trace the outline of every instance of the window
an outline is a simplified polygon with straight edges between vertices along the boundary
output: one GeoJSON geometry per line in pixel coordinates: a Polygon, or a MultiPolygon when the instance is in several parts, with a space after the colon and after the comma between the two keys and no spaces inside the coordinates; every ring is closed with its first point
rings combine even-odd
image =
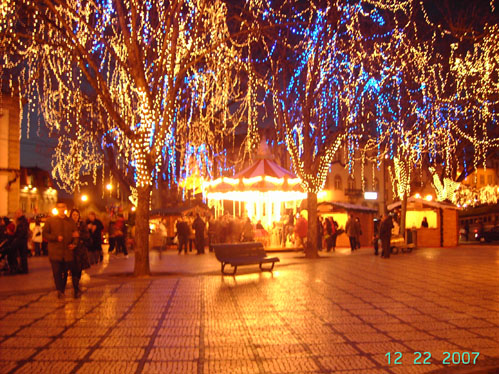
{"type": "Polygon", "coordinates": [[[379,180],[378,178],[374,178],[373,184],[374,188],[374,191],[379,191],[379,180]]]}
{"type": "Polygon", "coordinates": [[[354,190],[355,188],[355,178],[352,176],[351,175],[348,179],[348,189],[350,190],[354,190]]]}
{"type": "Polygon", "coordinates": [[[484,185],[485,183],[485,177],[484,175],[480,175],[480,185],[484,185]]]}
{"type": "Polygon", "coordinates": [[[488,175],[488,185],[492,185],[493,183],[493,177],[492,175],[488,175]]]}
{"type": "Polygon", "coordinates": [[[342,188],[342,180],[340,176],[338,175],[337,174],[334,178],[334,189],[337,190],[341,190],[342,188]]]}

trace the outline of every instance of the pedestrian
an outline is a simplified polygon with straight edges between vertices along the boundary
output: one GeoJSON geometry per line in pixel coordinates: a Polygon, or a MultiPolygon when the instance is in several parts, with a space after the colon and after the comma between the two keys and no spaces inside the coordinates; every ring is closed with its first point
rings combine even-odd
{"type": "Polygon", "coordinates": [[[116,252],[117,254],[123,252],[126,259],[127,257],[128,259],[128,253],[127,251],[125,238],[126,232],[126,226],[123,214],[119,213],[115,222],[114,232],[116,247],[116,252]]]}
{"type": "Polygon", "coordinates": [[[8,217],[4,217],[4,238],[3,245],[4,251],[7,255],[7,261],[9,270],[8,274],[13,275],[19,273],[19,264],[17,258],[18,254],[17,253],[17,248],[13,245],[15,229],[16,229],[15,225],[8,217]]]}
{"type": "Polygon", "coordinates": [[[392,233],[393,225],[392,220],[390,216],[386,214],[384,214],[380,225],[379,234],[382,246],[382,253],[381,257],[388,258],[390,257],[391,248],[390,247],[390,242],[392,233]]]}
{"type": "Polygon", "coordinates": [[[42,252],[42,248],[43,238],[42,234],[43,230],[41,226],[40,218],[39,220],[38,217],[35,221],[35,225],[33,230],[32,237],[33,245],[34,243],[35,256],[41,256],[42,252]]]}
{"type": "Polygon", "coordinates": [[[212,216],[210,216],[208,224],[208,241],[209,251],[213,253],[213,249],[212,245],[217,243],[219,242],[218,237],[218,227],[217,229],[218,224],[218,220],[216,219],[212,216]]]}
{"type": "Polygon", "coordinates": [[[318,250],[321,251],[322,251],[322,245],[324,234],[324,228],[322,220],[322,217],[317,217],[317,242],[318,250]]]}
{"type": "Polygon", "coordinates": [[[354,219],[353,214],[350,214],[348,219],[346,223],[345,230],[346,233],[349,238],[351,250],[353,252],[356,248],[356,238],[358,235],[357,230],[357,226],[354,219]]]}
{"type": "Polygon", "coordinates": [[[258,220],[257,224],[256,225],[256,230],[264,230],[264,228],[262,224],[261,220],[258,220]]]}
{"type": "Polygon", "coordinates": [[[332,227],[332,232],[331,239],[332,237],[331,244],[333,252],[335,252],[336,243],[338,235],[338,224],[334,219],[333,217],[330,217],[330,219],[332,227]]]}
{"type": "Polygon", "coordinates": [[[197,254],[204,254],[204,244],[205,228],[206,224],[200,216],[198,212],[192,226],[195,232],[195,244],[197,252],[197,254]]]}
{"type": "Polygon", "coordinates": [[[360,236],[362,235],[362,231],[359,217],[356,217],[355,220],[355,228],[356,234],[355,238],[356,242],[356,249],[360,249],[361,246],[360,241],[360,236]]]}
{"type": "Polygon", "coordinates": [[[184,216],[180,216],[178,220],[177,221],[176,225],[178,244],[178,254],[182,253],[182,249],[184,249],[184,253],[187,254],[187,247],[189,238],[189,234],[190,230],[188,224],[185,219],[184,216]]]}
{"type": "Polygon", "coordinates": [[[326,252],[330,252],[333,247],[332,245],[333,237],[332,239],[333,233],[333,228],[330,217],[327,217],[324,222],[325,239],[326,245],[326,252]]]}
{"type": "Polygon", "coordinates": [[[14,234],[14,240],[12,244],[14,248],[15,253],[19,256],[20,262],[19,273],[26,274],[28,273],[28,247],[29,225],[28,221],[21,210],[16,211],[16,226],[14,234]]]}
{"type": "MultiPolygon", "coordinates": [[[[88,249],[91,244],[90,234],[86,224],[80,220],[80,212],[76,209],[72,209],[70,216],[74,222],[77,228],[78,236],[73,235],[72,244],[76,246],[73,250],[73,255],[75,263],[75,269],[76,275],[78,280],[81,279],[81,275],[83,270],[90,268],[90,262],[89,258],[88,249]]],[[[78,286],[78,288],[77,297],[81,294],[81,290],[78,286]]]]}
{"type": "Polygon", "coordinates": [[[374,222],[373,244],[374,250],[374,254],[377,255],[378,255],[379,249],[379,232],[381,219],[375,219],[374,222]]]}
{"type": "Polygon", "coordinates": [[[193,229],[193,221],[192,216],[188,216],[186,220],[188,231],[188,244],[189,252],[192,252],[194,245],[195,241],[195,237],[193,229]]]}
{"type": "Polygon", "coordinates": [[[166,251],[168,243],[168,234],[166,218],[161,218],[159,222],[159,230],[161,237],[161,244],[159,252],[161,256],[162,250],[166,251]]]}
{"type": "Polygon", "coordinates": [[[79,275],[80,273],[76,267],[73,250],[77,247],[73,242],[73,238],[78,238],[79,235],[77,226],[73,220],[66,216],[67,205],[63,203],[56,204],[57,214],[58,215],[48,218],[45,224],[43,232],[43,236],[48,242],[48,254],[51,265],[58,298],[63,299],[65,294],[68,272],[69,269],[71,272],[75,298],[80,297],[79,282],[79,275]]]}
{"type": "Polygon", "coordinates": [[[115,221],[113,218],[109,221],[108,228],[108,242],[109,244],[108,249],[108,253],[111,254],[115,253],[116,248],[115,228],[115,221]]]}
{"type": "Polygon", "coordinates": [[[91,240],[90,253],[90,260],[91,264],[95,264],[103,260],[102,249],[102,232],[104,228],[102,223],[96,216],[95,212],[90,212],[87,221],[87,227],[89,231],[91,240]]]}
{"type": "Polygon", "coordinates": [[[242,242],[252,242],[254,241],[255,231],[252,223],[250,218],[248,217],[247,216],[246,220],[243,225],[241,239],[242,242]]]}
{"type": "Polygon", "coordinates": [[[294,231],[298,242],[297,245],[305,250],[307,234],[308,234],[308,222],[306,218],[301,214],[300,214],[296,221],[294,231]]]}

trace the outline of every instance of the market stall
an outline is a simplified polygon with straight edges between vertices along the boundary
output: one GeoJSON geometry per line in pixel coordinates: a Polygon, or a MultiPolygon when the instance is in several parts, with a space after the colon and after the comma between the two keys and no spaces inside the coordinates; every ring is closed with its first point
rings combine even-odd
{"type": "MultiPolygon", "coordinates": [[[[361,246],[368,246],[372,245],[372,242],[374,230],[374,218],[376,218],[377,210],[365,206],[341,202],[319,202],[317,208],[318,212],[318,216],[327,217],[332,217],[338,224],[338,228],[344,230],[349,216],[351,213],[355,218],[359,218],[361,225],[361,233],[360,240],[361,246]]],[[[350,247],[349,237],[343,231],[337,238],[336,246],[343,247],[350,247]]]]}
{"type": "MultiPolygon", "coordinates": [[[[407,202],[406,223],[406,229],[417,230],[417,247],[449,247],[458,245],[459,226],[458,221],[458,212],[459,208],[450,203],[430,201],[413,197],[409,197],[407,202]],[[422,222],[426,216],[427,227],[422,227],[422,222]]],[[[387,206],[388,210],[400,214],[401,202],[399,201],[387,206]]]]}

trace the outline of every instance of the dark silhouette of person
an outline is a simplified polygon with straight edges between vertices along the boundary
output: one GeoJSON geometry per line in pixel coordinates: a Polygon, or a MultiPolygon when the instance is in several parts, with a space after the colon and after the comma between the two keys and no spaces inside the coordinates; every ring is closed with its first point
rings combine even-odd
{"type": "Polygon", "coordinates": [[[16,211],[16,226],[14,234],[14,239],[12,245],[20,259],[20,265],[19,272],[24,274],[28,274],[28,247],[27,247],[29,231],[29,222],[21,211],[16,211]]]}
{"type": "Polygon", "coordinates": [[[183,216],[181,216],[178,220],[176,224],[176,227],[178,239],[178,252],[179,254],[183,251],[181,250],[184,249],[184,253],[187,253],[187,247],[189,238],[190,230],[188,224],[183,216]]]}
{"type": "Polygon", "coordinates": [[[427,217],[424,217],[421,223],[421,227],[423,228],[427,228],[429,227],[427,219],[427,217]]]}
{"type": "Polygon", "coordinates": [[[391,234],[393,226],[392,220],[390,216],[386,214],[384,214],[381,222],[379,230],[379,234],[382,246],[382,253],[381,257],[388,258],[390,257],[391,248],[390,247],[391,234]]]}
{"type": "Polygon", "coordinates": [[[205,229],[206,225],[202,218],[200,216],[198,212],[192,226],[195,232],[195,244],[197,252],[197,254],[204,254],[204,243],[205,229]]]}
{"type": "Polygon", "coordinates": [[[63,299],[67,281],[68,270],[71,271],[74,290],[74,296],[76,299],[80,295],[78,274],[81,273],[77,267],[74,257],[73,251],[76,246],[73,242],[73,238],[78,238],[79,236],[77,225],[73,220],[66,216],[66,204],[59,202],[56,206],[58,212],[57,216],[51,217],[46,221],[43,232],[43,236],[48,242],[48,253],[58,297],[58,298],[63,299]]]}

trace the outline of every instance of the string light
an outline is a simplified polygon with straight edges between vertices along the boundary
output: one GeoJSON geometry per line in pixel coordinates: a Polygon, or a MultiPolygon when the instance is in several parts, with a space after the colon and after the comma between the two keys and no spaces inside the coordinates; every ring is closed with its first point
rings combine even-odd
{"type": "Polygon", "coordinates": [[[439,176],[436,172],[434,168],[430,167],[429,170],[433,177],[432,176],[433,181],[432,185],[436,192],[436,201],[445,201],[447,200],[456,203],[457,201],[456,196],[456,192],[459,188],[461,184],[452,180],[449,178],[443,178],[443,184],[439,176]]]}
{"type": "MultiPolygon", "coordinates": [[[[63,189],[71,192],[79,188],[82,173],[92,175],[95,184],[98,172],[110,161],[114,172],[121,173],[124,180],[131,180],[132,198],[136,202],[139,189],[150,189],[160,177],[177,184],[177,169],[184,171],[190,155],[185,153],[187,149],[205,147],[204,155],[214,164],[216,155],[220,154],[228,137],[233,136],[235,128],[249,116],[252,124],[257,122],[253,107],[257,89],[256,82],[248,95],[240,97],[248,81],[257,82],[248,70],[248,52],[233,42],[227,24],[227,8],[223,1],[187,1],[178,6],[159,0],[114,2],[101,0],[91,3],[72,0],[66,3],[4,0],[0,4],[0,23],[2,59],[1,70],[2,76],[10,74],[9,83],[17,80],[20,97],[27,98],[27,109],[24,120],[28,125],[33,116],[43,119],[51,135],[59,137],[52,161],[52,174],[63,189]],[[239,104],[239,109],[233,111],[233,104],[239,104]]],[[[203,177],[211,178],[207,170],[202,169],[203,177]]],[[[181,178],[188,178],[190,173],[182,173],[181,178]]]]}

